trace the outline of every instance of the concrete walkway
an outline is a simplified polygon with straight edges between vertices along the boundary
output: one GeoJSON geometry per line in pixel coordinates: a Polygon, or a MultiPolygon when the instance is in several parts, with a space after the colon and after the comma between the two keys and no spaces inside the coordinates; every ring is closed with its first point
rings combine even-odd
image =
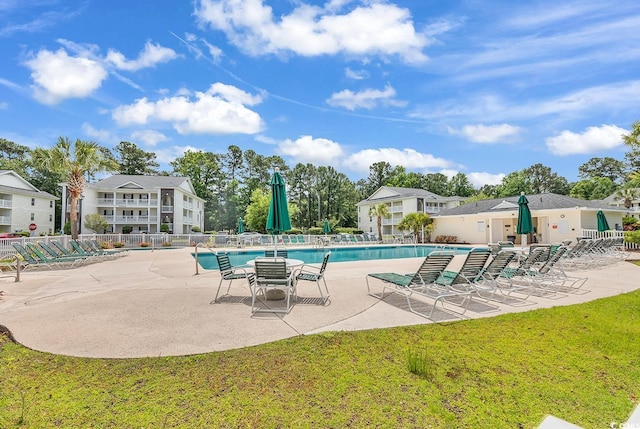
{"type": "MultiPolygon", "coordinates": [[[[133,251],[126,257],[67,270],[23,272],[21,282],[17,283],[6,277],[0,278],[0,288],[4,293],[0,300],[0,324],[7,327],[18,342],[34,350],[73,356],[115,358],[196,354],[250,346],[295,336],[326,331],[359,330],[429,323],[460,318],[442,311],[435,311],[432,321],[408,312],[405,297],[392,295],[381,301],[367,294],[365,279],[367,273],[389,271],[402,273],[415,271],[423,258],[349,262],[329,262],[326,277],[332,297],[326,305],[319,304],[316,283],[300,282],[298,288],[299,300],[288,315],[261,313],[251,316],[249,291],[246,281],[235,281],[228,296],[220,303],[210,304],[220,278],[218,271],[199,270],[200,274],[195,276],[195,262],[191,254],[194,248],[133,251]]],[[[532,297],[523,305],[515,306],[493,303],[473,302],[464,318],[477,318],[554,306],[574,304],[631,291],[640,287],[637,281],[640,268],[629,263],[621,262],[604,268],[571,273],[588,279],[581,293],[563,294],[549,298],[532,297]]],[[[452,267],[460,264],[465,256],[457,256],[452,267]]]]}

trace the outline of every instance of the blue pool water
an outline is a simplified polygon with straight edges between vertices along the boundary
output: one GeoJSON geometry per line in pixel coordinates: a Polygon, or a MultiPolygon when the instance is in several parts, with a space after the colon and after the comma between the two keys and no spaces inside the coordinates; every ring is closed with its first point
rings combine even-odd
{"type": "MultiPolygon", "coordinates": [[[[442,250],[441,247],[430,245],[404,246],[384,246],[376,245],[363,247],[335,247],[328,249],[313,248],[309,249],[288,249],[288,258],[303,260],[306,263],[321,263],[326,252],[330,250],[332,252],[330,262],[342,262],[368,260],[407,258],[424,257],[435,250],[442,250]]],[[[258,257],[264,256],[264,250],[228,250],[232,265],[241,265],[258,257]]],[[[217,262],[214,254],[209,252],[201,251],[197,253],[199,264],[205,269],[218,269],[217,262]]],[[[466,254],[472,247],[455,247],[446,250],[455,250],[456,254],[466,254]]]]}

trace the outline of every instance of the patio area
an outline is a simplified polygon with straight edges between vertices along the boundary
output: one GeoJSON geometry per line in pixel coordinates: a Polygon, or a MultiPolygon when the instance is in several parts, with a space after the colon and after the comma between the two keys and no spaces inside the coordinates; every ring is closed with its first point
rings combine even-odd
{"type": "MultiPolygon", "coordinates": [[[[409,312],[404,298],[392,295],[381,301],[367,294],[365,278],[368,273],[382,271],[413,272],[423,258],[350,262],[330,262],[325,276],[332,296],[325,306],[319,304],[316,285],[309,282],[300,283],[298,291],[299,300],[288,315],[261,313],[251,316],[251,295],[245,281],[234,281],[230,294],[219,303],[211,304],[219,279],[219,272],[200,268],[197,276],[195,261],[192,256],[193,248],[132,251],[127,257],[67,270],[24,272],[19,284],[6,277],[0,279],[0,288],[4,293],[0,300],[0,324],[8,328],[19,343],[36,350],[74,356],[116,358],[197,354],[250,346],[299,335],[306,335],[327,331],[358,330],[420,324],[462,319],[438,309],[430,320],[409,312]]],[[[464,318],[488,317],[506,313],[579,303],[635,290],[640,286],[632,279],[637,278],[640,268],[630,263],[621,262],[603,268],[576,272],[580,276],[589,278],[580,292],[547,297],[530,297],[526,305],[513,306],[492,302],[488,305],[481,302],[471,304],[464,318]]],[[[462,263],[464,256],[458,255],[451,266],[462,263]]]]}

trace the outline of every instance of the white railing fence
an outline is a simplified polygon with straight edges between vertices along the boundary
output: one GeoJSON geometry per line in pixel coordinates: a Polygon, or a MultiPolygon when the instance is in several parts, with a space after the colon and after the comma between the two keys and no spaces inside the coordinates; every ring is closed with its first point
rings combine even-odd
{"type": "MultiPolygon", "coordinates": [[[[590,229],[582,229],[582,237],[591,238],[591,239],[598,238],[615,238],[624,237],[624,231],[612,230],[605,231],[601,232],[596,230],[590,229]]],[[[640,249],[640,247],[636,244],[625,241],[625,249],[640,249]]]]}

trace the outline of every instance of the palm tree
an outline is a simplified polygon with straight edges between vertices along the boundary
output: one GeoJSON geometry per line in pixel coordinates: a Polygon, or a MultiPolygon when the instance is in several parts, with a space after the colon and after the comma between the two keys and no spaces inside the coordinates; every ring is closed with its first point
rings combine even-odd
{"type": "Polygon", "coordinates": [[[59,137],[57,143],[49,149],[39,148],[34,149],[32,153],[32,161],[39,168],[60,174],[67,177],[67,183],[70,199],[70,220],[72,237],[76,239],[78,235],[78,203],[85,186],[85,176],[92,176],[103,171],[117,171],[118,167],[117,162],[106,155],[103,149],[97,143],[78,139],[73,143],[66,137],[59,137]]]}
{"type": "Polygon", "coordinates": [[[633,200],[637,198],[637,190],[634,188],[626,187],[618,190],[615,195],[616,198],[620,198],[624,201],[624,205],[627,209],[631,208],[633,200]]]}
{"type": "Polygon", "coordinates": [[[370,207],[369,211],[369,215],[377,218],[377,223],[378,237],[379,241],[382,241],[382,219],[390,216],[388,205],[384,203],[380,203],[370,207]]]}
{"type": "MultiPolygon", "coordinates": [[[[414,236],[414,242],[417,242],[418,237],[421,232],[426,233],[426,235],[430,234],[434,228],[433,220],[428,214],[424,213],[414,212],[416,213],[410,213],[405,216],[398,225],[398,228],[403,231],[408,230],[412,232],[414,236]]],[[[422,238],[422,242],[424,242],[424,235],[422,238]]]]}

